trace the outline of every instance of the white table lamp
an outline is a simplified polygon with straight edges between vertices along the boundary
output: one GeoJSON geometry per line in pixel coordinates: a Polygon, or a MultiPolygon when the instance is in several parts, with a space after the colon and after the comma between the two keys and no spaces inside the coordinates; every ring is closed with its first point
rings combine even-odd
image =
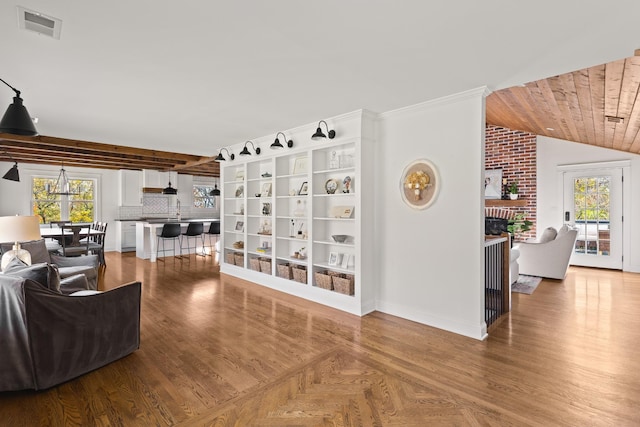
{"type": "Polygon", "coordinates": [[[0,267],[3,271],[11,260],[17,257],[28,265],[31,265],[31,256],[28,251],[20,248],[20,242],[21,242],[41,239],[39,224],[39,218],[36,216],[6,216],[0,218],[0,242],[14,242],[13,250],[8,251],[4,253],[0,262],[0,267]]]}

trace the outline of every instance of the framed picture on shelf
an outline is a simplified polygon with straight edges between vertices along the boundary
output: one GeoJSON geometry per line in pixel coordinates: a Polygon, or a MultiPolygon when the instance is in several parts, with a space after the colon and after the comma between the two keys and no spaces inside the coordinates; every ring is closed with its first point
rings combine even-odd
{"type": "Polygon", "coordinates": [[[240,232],[244,231],[244,222],[242,221],[237,221],[235,227],[235,231],[239,231],[240,232]]]}
{"type": "Polygon", "coordinates": [[[343,258],[343,254],[335,252],[330,252],[328,263],[328,265],[333,266],[340,266],[342,263],[343,258]]]}
{"type": "Polygon", "coordinates": [[[342,261],[341,266],[343,269],[347,269],[349,265],[349,261],[352,255],[346,254],[344,254],[342,258],[342,261]]]}
{"type": "Polygon", "coordinates": [[[272,184],[270,183],[264,183],[262,186],[261,197],[270,197],[272,194],[272,184]]]}
{"type": "Polygon", "coordinates": [[[306,181],[302,183],[302,184],[299,191],[298,190],[298,195],[308,195],[308,182],[306,181]]]}
{"type": "Polygon", "coordinates": [[[292,174],[302,174],[307,173],[307,168],[308,158],[306,157],[299,157],[295,159],[292,174]]]}
{"type": "Polygon", "coordinates": [[[495,169],[493,170],[485,170],[485,180],[484,184],[485,188],[485,199],[500,199],[502,192],[502,169],[495,169]]]}

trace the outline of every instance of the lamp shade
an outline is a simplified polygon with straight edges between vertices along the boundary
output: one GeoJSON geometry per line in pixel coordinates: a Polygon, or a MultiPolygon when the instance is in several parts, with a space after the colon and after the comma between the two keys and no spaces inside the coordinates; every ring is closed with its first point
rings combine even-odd
{"type": "Polygon", "coordinates": [[[39,224],[39,218],[36,216],[5,216],[0,218],[0,243],[11,243],[35,240],[41,239],[39,224]]]}
{"type": "Polygon", "coordinates": [[[15,163],[3,177],[3,179],[19,182],[20,181],[19,176],[19,172],[17,162],[15,162],[15,163]]]}
{"type": "Polygon", "coordinates": [[[0,122],[0,132],[19,135],[34,136],[38,134],[33,123],[33,121],[26,108],[24,107],[22,98],[17,96],[13,98],[14,103],[10,104],[0,122]]]}

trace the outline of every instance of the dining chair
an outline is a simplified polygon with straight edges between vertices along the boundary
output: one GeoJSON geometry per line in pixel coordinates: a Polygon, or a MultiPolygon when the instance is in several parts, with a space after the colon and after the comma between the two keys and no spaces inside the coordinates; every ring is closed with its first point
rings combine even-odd
{"type": "MultiPolygon", "coordinates": [[[[157,237],[157,245],[156,243],[157,253],[156,260],[164,262],[165,260],[160,258],[159,253],[161,252],[166,253],[166,251],[171,250],[173,253],[175,250],[175,241],[176,239],[180,240],[181,234],[181,225],[178,223],[168,223],[163,225],[161,232],[157,237]],[[165,240],[172,240],[172,248],[165,250],[165,240]],[[160,248],[160,242],[162,242],[162,251],[160,248]]],[[[178,256],[174,255],[175,258],[182,258],[181,244],[180,247],[180,255],[178,256]]]]}
{"type": "MultiPolygon", "coordinates": [[[[187,258],[189,258],[191,246],[190,245],[190,239],[192,238],[196,239],[193,248],[195,252],[197,249],[197,242],[198,236],[202,243],[202,247],[204,250],[204,224],[201,222],[192,222],[188,224],[187,229],[181,236],[180,241],[181,253],[183,249],[183,241],[186,237],[187,241],[187,258]]],[[[202,253],[197,255],[203,255],[202,253]]]]}
{"type": "MultiPolygon", "coordinates": [[[[51,221],[50,220],[49,225],[50,229],[55,227],[60,228],[61,226],[72,225],[72,222],[69,220],[62,220],[58,221],[51,221]]],[[[62,242],[63,238],[61,237],[54,237],[53,240],[57,241],[59,245],[60,245],[58,249],[61,249],[62,242]]],[[[68,237],[67,240],[70,241],[71,237],[68,237]]]]}
{"type": "Polygon", "coordinates": [[[105,240],[107,228],[108,223],[99,222],[95,222],[92,227],[93,230],[99,232],[99,234],[93,234],[88,236],[89,242],[88,246],[92,254],[98,255],[99,262],[101,266],[106,266],[106,261],[104,255],[104,250],[105,240]]]}
{"type": "Polygon", "coordinates": [[[80,235],[85,234],[89,236],[90,226],[86,225],[81,226],[79,225],[61,225],[60,227],[64,238],[61,239],[62,245],[62,249],[57,251],[66,257],[71,257],[85,255],[89,255],[89,239],[85,239],[84,241],[80,242],[80,235]]]}

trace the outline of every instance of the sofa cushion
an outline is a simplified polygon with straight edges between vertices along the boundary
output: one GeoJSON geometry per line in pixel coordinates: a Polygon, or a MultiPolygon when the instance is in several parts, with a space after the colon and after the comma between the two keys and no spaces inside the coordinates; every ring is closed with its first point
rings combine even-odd
{"type": "Polygon", "coordinates": [[[547,227],[543,232],[539,240],[538,239],[538,243],[544,243],[549,242],[555,239],[557,235],[557,233],[556,229],[552,227],[547,227]]]}
{"type": "Polygon", "coordinates": [[[19,277],[26,279],[30,279],[39,283],[50,290],[60,293],[60,279],[57,267],[47,263],[40,263],[29,266],[15,257],[7,266],[3,272],[3,274],[10,276],[19,277]]]}
{"type": "MultiPolygon", "coordinates": [[[[50,263],[51,261],[49,253],[44,239],[40,239],[38,240],[21,242],[20,245],[21,249],[27,250],[30,253],[31,257],[32,264],[43,263],[50,263]]],[[[12,243],[3,243],[0,247],[2,249],[2,253],[12,249],[13,245],[12,243]]]]}

